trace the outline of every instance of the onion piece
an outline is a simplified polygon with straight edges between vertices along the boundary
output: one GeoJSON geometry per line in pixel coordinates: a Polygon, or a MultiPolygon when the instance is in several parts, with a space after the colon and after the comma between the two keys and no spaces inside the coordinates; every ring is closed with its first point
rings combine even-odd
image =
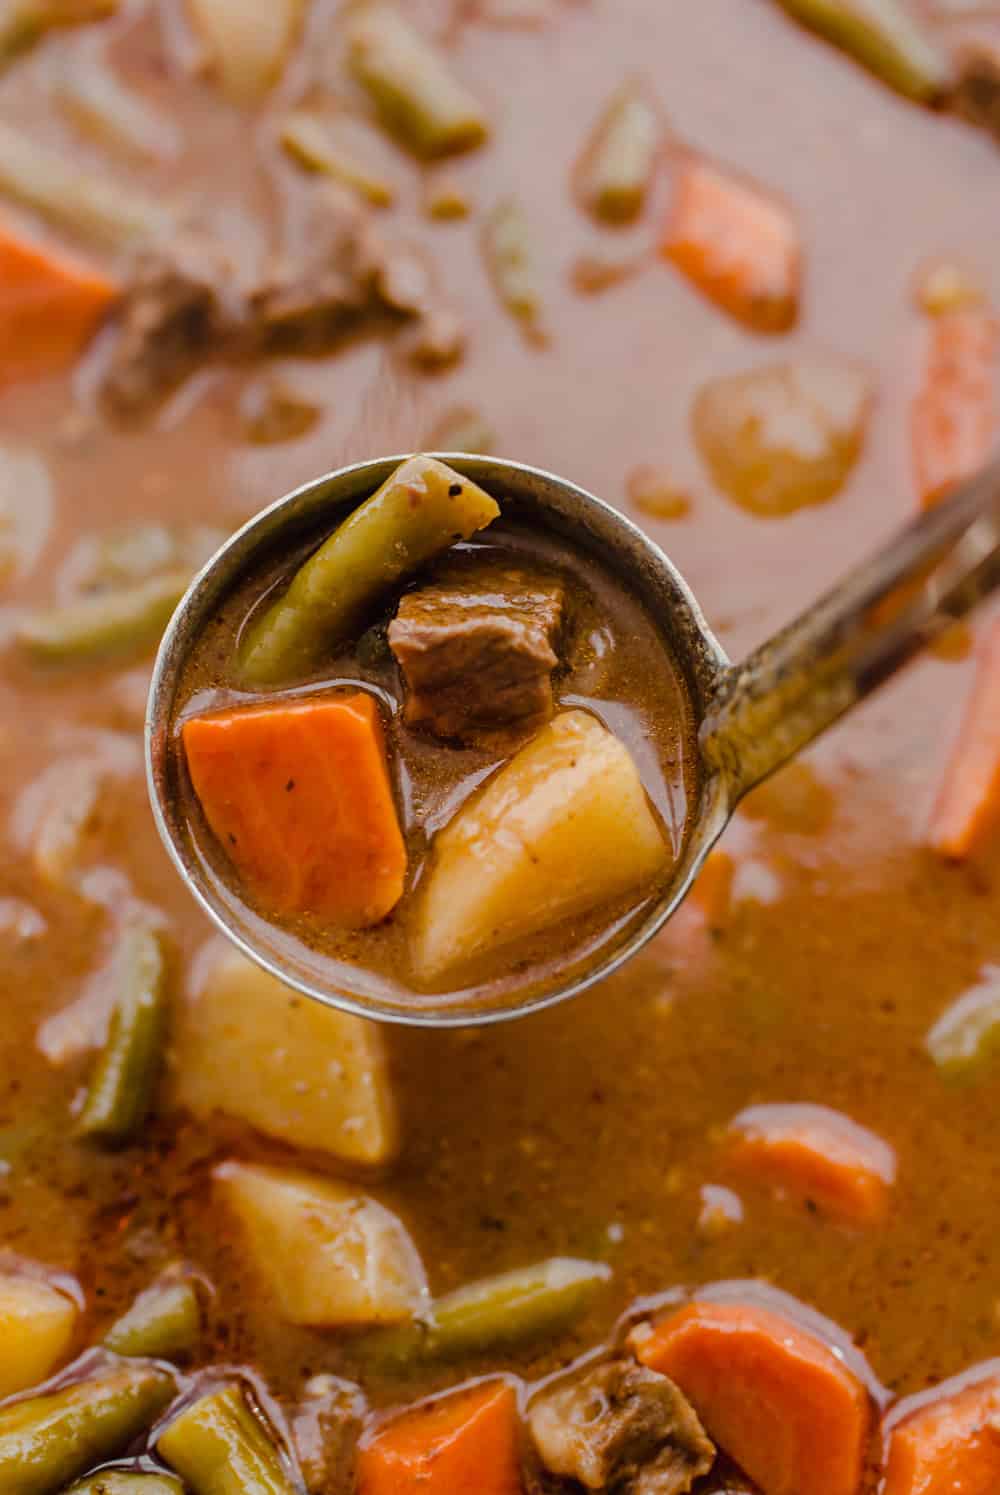
{"type": "Polygon", "coordinates": [[[236,103],[251,103],[263,97],[278,80],[300,33],[304,10],[302,0],[267,0],[267,4],[252,4],[245,0],[187,0],[189,15],[207,53],[208,66],[226,96],[236,103]]]}

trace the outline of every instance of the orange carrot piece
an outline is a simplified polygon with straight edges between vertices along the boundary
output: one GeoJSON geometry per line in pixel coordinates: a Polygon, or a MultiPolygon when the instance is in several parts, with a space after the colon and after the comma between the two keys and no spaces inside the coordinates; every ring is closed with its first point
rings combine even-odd
{"type": "Polygon", "coordinates": [[[858,1495],[871,1415],[867,1390],[826,1344],[781,1315],[753,1304],[703,1301],[689,1305],[656,1326],[648,1337],[632,1340],[636,1354],[645,1365],[672,1378],[691,1401],[709,1434],[766,1495],[858,1495]]]}
{"type": "Polygon", "coordinates": [[[704,916],[706,924],[710,929],[721,929],[726,924],[731,908],[736,866],[734,858],[727,851],[716,849],[709,854],[693,886],[691,897],[704,916]]]}
{"type": "Polygon", "coordinates": [[[416,1407],[376,1429],[359,1447],[357,1469],[359,1495],[520,1495],[522,1486],[518,1448],[518,1412],[514,1387],[506,1382],[492,1381],[416,1407]]]}
{"type": "Polygon", "coordinates": [[[786,204],[762,189],[710,163],[691,158],[680,166],[660,252],[696,285],[702,293],[735,318],[758,332],[779,333],[790,329],[797,316],[801,274],[801,250],[798,230],[786,204]]]}
{"type": "Polygon", "coordinates": [[[954,484],[976,471],[987,459],[997,435],[998,423],[995,383],[998,325],[993,312],[987,306],[967,306],[933,318],[930,348],[922,386],[911,410],[911,441],[914,476],[923,507],[932,507],[954,484]]]}
{"type": "Polygon", "coordinates": [[[928,1403],[893,1422],[889,1436],[882,1495],[995,1495],[1000,1488],[1000,1377],[994,1377],[928,1403]]]}
{"type": "Polygon", "coordinates": [[[730,1127],[733,1159],[751,1173],[800,1200],[814,1202],[823,1212],[852,1224],[867,1225],[879,1223],[887,1214],[890,1190],[895,1180],[896,1162],[894,1151],[883,1139],[835,1110],[814,1104],[765,1104],[748,1108],[735,1117],[730,1127]]]}
{"type": "Polygon", "coordinates": [[[112,280],[94,269],[44,246],[20,238],[9,227],[1,226],[0,239],[0,385],[60,373],[74,363],[120,293],[112,280]]]}
{"type": "Polygon", "coordinates": [[[183,724],[182,737],[193,788],[210,827],[260,903],[277,912],[310,914],[350,926],[364,926],[382,920],[402,895],[406,863],[405,849],[393,799],[378,708],[371,696],[358,692],[232,710],[192,718],[183,724]]]}
{"type": "Polygon", "coordinates": [[[998,618],[986,635],[963,719],[931,817],[928,839],[931,847],[941,855],[954,860],[962,860],[970,855],[986,833],[1000,822],[1000,622],[998,618]]]}

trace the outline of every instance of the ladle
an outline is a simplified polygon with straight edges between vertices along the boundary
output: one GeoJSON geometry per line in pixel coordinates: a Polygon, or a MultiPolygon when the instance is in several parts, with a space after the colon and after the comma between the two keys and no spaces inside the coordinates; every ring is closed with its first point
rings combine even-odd
{"type": "Polygon", "coordinates": [[[195,578],[165,631],[153,673],[145,722],[148,783],[156,824],[180,874],[209,916],[247,955],[309,997],[368,1017],[427,1026],[454,1026],[508,1019],[574,996],[621,967],[655,935],[678,907],[742,797],[860,701],[1000,584],[1000,459],[963,484],[937,506],[914,519],[789,626],[737,664],[730,663],[684,579],[661,549],[617,509],[563,478],[507,460],[443,453],[437,455],[492,493],[506,516],[537,525],[589,551],[617,572],[662,628],[685,682],[698,725],[700,783],[686,844],[670,881],[593,965],[559,970],[549,981],[500,998],[480,990],[414,1000],[359,968],[332,985],[322,962],[279,936],[272,926],[229,898],[200,855],[185,822],[170,742],[179,685],[187,659],[203,628],[242,578],[282,551],[292,554],[311,536],[322,539],[404,459],[398,456],[360,463],[309,482],[260,512],[228,540],[195,578]]]}

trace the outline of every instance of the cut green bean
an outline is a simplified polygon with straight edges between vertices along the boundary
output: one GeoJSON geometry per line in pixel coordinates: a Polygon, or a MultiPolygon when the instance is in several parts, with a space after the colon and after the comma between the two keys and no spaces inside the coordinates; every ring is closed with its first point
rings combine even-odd
{"type": "Polygon", "coordinates": [[[161,1367],[137,1363],[116,1365],[104,1373],[0,1408],[0,1495],[53,1495],[94,1465],[117,1455],[151,1424],[177,1391],[173,1377],[161,1367]]]}
{"type": "Polygon", "coordinates": [[[991,1059],[1000,1056],[1000,968],[990,968],[979,985],[948,1007],[926,1036],[926,1047],[935,1064],[948,1075],[957,1078],[968,1077],[984,1067],[991,1059]]]}
{"type": "Polygon", "coordinates": [[[661,127],[656,112],[642,86],[635,80],[628,80],[615,94],[598,123],[579,164],[576,181],[577,193],[584,208],[599,221],[611,224],[623,224],[634,220],[643,208],[653,175],[661,127]]]}
{"type": "Polygon", "coordinates": [[[66,156],[43,146],[5,123],[0,125],[0,194],[36,212],[58,230],[64,230],[101,249],[122,250],[167,234],[173,225],[173,215],[159,203],[109,181],[88,174],[66,156]]]}
{"type": "Polygon", "coordinates": [[[51,30],[86,24],[108,18],[119,10],[119,0],[8,0],[0,17],[0,68],[31,49],[51,30]]]}
{"type": "Polygon", "coordinates": [[[452,1358],[498,1349],[562,1331],[584,1312],[600,1288],[610,1279],[611,1269],[604,1263],[568,1258],[555,1258],[472,1283],[434,1301],[427,1322],[414,1323],[369,1337],[364,1351],[379,1365],[401,1367],[427,1360],[452,1358]]]}
{"type": "Polygon", "coordinates": [[[389,207],[396,197],[393,184],[367,166],[338,141],[333,124],[313,111],[298,109],[286,116],[280,130],[281,143],[288,154],[311,171],[323,173],[356,193],[375,207],[389,207]]]}
{"type": "Polygon", "coordinates": [[[449,467],[426,456],[414,456],[402,464],[297,571],[286,592],[251,626],[240,656],[245,679],[257,685],[276,684],[305,674],[356,630],[373,604],[396,584],[455,543],[491,523],[499,513],[498,505],[481,488],[449,467]]]}
{"type": "Polygon", "coordinates": [[[184,1277],[167,1275],[139,1294],[127,1312],[110,1327],[103,1341],[106,1348],[122,1356],[173,1359],[190,1353],[198,1346],[202,1329],[201,1308],[194,1282],[184,1277]]]}
{"type": "Polygon", "coordinates": [[[171,121],[151,108],[140,95],[123,86],[114,72],[93,58],[77,58],[57,79],[54,90],[56,99],[75,125],[100,144],[110,147],[128,157],[154,161],[170,160],[177,156],[179,145],[178,133],[171,121]]]}
{"type": "Polygon", "coordinates": [[[944,95],[952,80],[948,59],[900,0],[778,0],[779,4],[795,19],[847,53],[901,94],[918,102],[932,102],[944,95]]]}
{"type": "Polygon", "coordinates": [[[150,1109],[162,1059],[167,1011],[165,954],[159,933],[137,924],[124,934],[115,965],[117,991],[106,1044],[94,1067],[78,1127],[82,1135],[117,1144],[129,1140],[144,1120],[150,1109]]]}
{"type": "Polygon", "coordinates": [[[485,222],[483,236],[483,250],[488,270],[502,304],[517,319],[530,329],[537,326],[542,310],[541,294],[535,266],[531,230],[520,204],[516,199],[510,198],[499,202],[485,222]]]}
{"type": "Polygon", "coordinates": [[[393,5],[373,0],[358,11],[349,25],[348,57],[351,70],[370,96],[385,128],[413,153],[424,158],[434,158],[478,147],[488,138],[488,126],[484,112],[470,91],[453,76],[444,58],[393,5]]]}
{"type": "Polygon", "coordinates": [[[183,1495],[183,1485],[171,1475],[161,1472],[117,1469],[108,1468],[87,1477],[75,1484],[67,1491],[65,1495],[183,1495]]]}
{"type": "Polygon", "coordinates": [[[157,1452],[183,1479],[195,1495],[295,1495],[295,1488],[279,1451],[249,1407],[239,1385],[231,1383],[198,1399],[170,1422],[158,1438],[157,1452]]]}
{"type": "Polygon", "coordinates": [[[94,593],[63,605],[34,611],[21,620],[15,633],[19,646],[38,664],[78,667],[114,657],[141,654],[156,644],[191,579],[190,569],[175,569],[130,586],[94,593]]]}

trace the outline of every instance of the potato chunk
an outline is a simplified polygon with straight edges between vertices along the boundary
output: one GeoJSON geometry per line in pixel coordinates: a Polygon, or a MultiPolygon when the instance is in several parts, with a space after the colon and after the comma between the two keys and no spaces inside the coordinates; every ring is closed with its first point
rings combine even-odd
{"type": "Polygon", "coordinates": [[[294,1323],[313,1326],[389,1324],[404,1321],[428,1305],[429,1297],[423,1266],[410,1236],[397,1216],[355,1187],[306,1173],[229,1161],[216,1167],[213,1174],[219,1194],[239,1220],[245,1232],[250,1255],[285,1318],[294,1323]]]}
{"type": "Polygon", "coordinates": [[[0,1277],[0,1399],[34,1385],[48,1377],[65,1357],[73,1337],[78,1315],[77,1305],[65,1294],[41,1279],[15,1273],[2,1273],[0,1277]]]}
{"type": "Polygon", "coordinates": [[[197,1117],[219,1112],[241,1119],[263,1133],[296,1146],[321,1150],[348,1162],[375,1165],[386,1163],[397,1149],[397,1125],[382,1037],[376,1025],[304,998],[233,950],[214,943],[207,953],[204,977],[177,1014],[174,1053],[176,1099],[197,1117]]]}
{"type": "Polygon", "coordinates": [[[413,962],[421,979],[430,979],[483,951],[538,931],[654,881],[668,870],[671,854],[627,748],[590,714],[577,709],[560,714],[541,731],[466,804],[435,840],[432,864],[419,911],[413,962]]]}

